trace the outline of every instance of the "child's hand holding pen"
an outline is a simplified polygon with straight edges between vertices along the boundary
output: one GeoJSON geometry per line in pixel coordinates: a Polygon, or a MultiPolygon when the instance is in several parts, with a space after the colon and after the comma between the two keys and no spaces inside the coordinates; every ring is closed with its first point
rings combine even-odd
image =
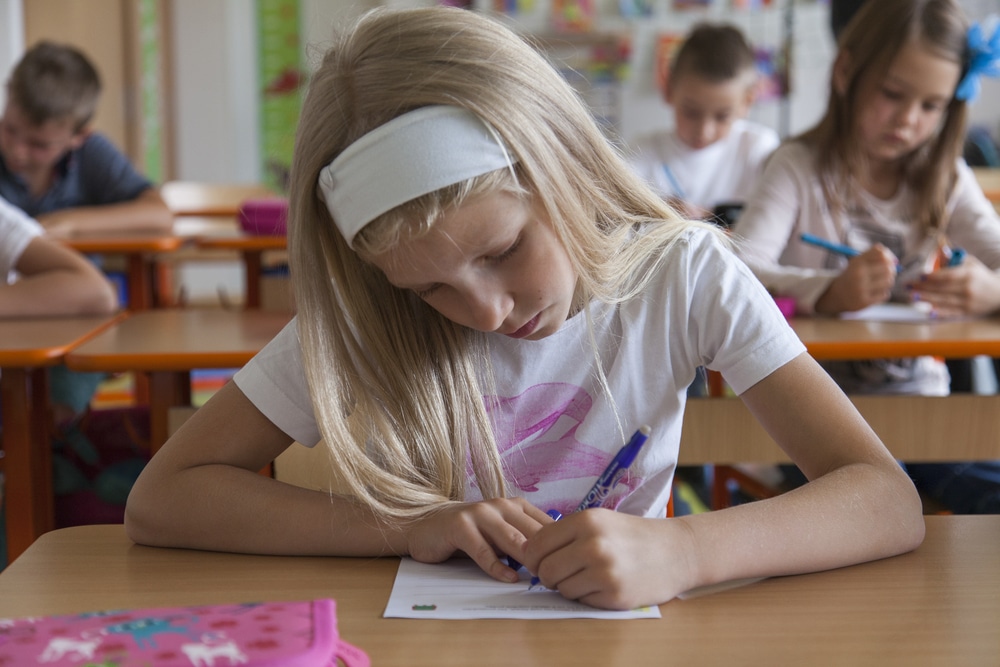
{"type": "Polygon", "coordinates": [[[890,250],[881,244],[877,244],[866,251],[860,253],[850,259],[845,268],[830,284],[826,291],[816,302],[815,309],[817,313],[832,314],[854,311],[889,300],[897,278],[898,260],[890,250]]]}
{"type": "Polygon", "coordinates": [[[923,275],[909,286],[912,299],[932,304],[937,316],[943,318],[966,316],[979,316],[993,313],[1000,309],[1000,275],[984,265],[974,257],[958,250],[951,250],[945,257],[941,267],[923,275]]]}
{"type": "Polygon", "coordinates": [[[526,541],[545,525],[553,521],[546,513],[521,498],[505,498],[486,501],[451,504],[401,529],[400,536],[403,543],[394,549],[396,553],[407,554],[419,562],[438,563],[463,553],[476,562],[483,571],[496,580],[513,583],[519,580],[519,575],[498,554],[521,554],[526,541]]]}

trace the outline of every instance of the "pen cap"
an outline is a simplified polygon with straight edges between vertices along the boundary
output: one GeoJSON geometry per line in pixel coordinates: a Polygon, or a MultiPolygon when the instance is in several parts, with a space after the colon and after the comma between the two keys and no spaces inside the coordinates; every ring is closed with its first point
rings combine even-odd
{"type": "Polygon", "coordinates": [[[642,425],[635,433],[623,449],[622,454],[619,460],[619,467],[623,469],[631,465],[649,436],[651,430],[648,425],[642,425]]]}

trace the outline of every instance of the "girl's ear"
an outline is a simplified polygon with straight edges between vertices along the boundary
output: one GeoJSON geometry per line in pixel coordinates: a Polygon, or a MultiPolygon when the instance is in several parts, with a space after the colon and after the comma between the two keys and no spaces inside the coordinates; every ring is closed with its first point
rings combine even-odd
{"type": "Polygon", "coordinates": [[[839,96],[844,96],[848,90],[849,84],[850,56],[846,51],[841,50],[838,54],[833,65],[832,76],[833,89],[839,96]]]}

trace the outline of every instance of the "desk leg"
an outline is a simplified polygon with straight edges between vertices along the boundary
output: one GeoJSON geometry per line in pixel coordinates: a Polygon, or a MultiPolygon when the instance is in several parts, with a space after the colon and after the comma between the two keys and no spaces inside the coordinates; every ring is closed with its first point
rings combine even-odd
{"type": "Polygon", "coordinates": [[[261,289],[262,261],[263,252],[258,250],[243,250],[245,269],[245,307],[248,309],[256,309],[260,307],[261,303],[261,289]]]}
{"type": "Polygon", "coordinates": [[[168,419],[170,408],[177,406],[191,405],[191,396],[190,373],[186,371],[157,371],[149,373],[150,401],[150,444],[151,454],[155,454],[166,441],[169,435],[168,428],[168,419]]]}
{"type": "Polygon", "coordinates": [[[152,307],[152,281],[150,264],[142,254],[135,253],[128,255],[129,310],[136,311],[146,310],[152,307]]]}
{"type": "Polygon", "coordinates": [[[54,528],[54,505],[52,491],[52,463],[49,437],[49,409],[47,369],[4,368],[0,374],[0,403],[4,420],[2,437],[5,474],[5,495],[4,504],[7,524],[8,562],[13,562],[38,536],[54,528]]]}

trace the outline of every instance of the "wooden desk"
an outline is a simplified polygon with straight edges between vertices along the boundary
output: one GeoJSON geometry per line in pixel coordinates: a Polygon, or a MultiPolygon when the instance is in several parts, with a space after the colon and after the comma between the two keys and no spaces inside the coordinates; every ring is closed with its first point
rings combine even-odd
{"type": "Polygon", "coordinates": [[[127,318],[68,354],[64,363],[71,369],[83,371],[139,372],[148,374],[150,379],[150,410],[151,446],[154,452],[165,442],[168,434],[167,418],[170,407],[190,404],[190,370],[200,369],[241,367],[282,329],[290,320],[290,314],[212,309],[147,310],[127,318]]]}
{"type": "Polygon", "coordinates": [[[922,323],[879,322],[814,317],[793,319],[790,324],[814,358],[825,360],[868,359],[921,356],[925,355],[952,358],[966,358],[982,355],[1000,357],[1000,318],[984,318],[922,323]]]}
{"type": "MultiPolygon", "coordinates": [[[[888,396],[851,396],[852,401],[897,459],[913,462],[934,461],[968,461],[1000,459],[1000,413],[997,402],[1000,397],[956,394],[946,397],[888,396]]],[[[993,318],[943,322],[913,323],[871,322],[818,317],[792,319],[792,326],[811,354],[818,359],[862,359],[932,355],[954,358],[966,358],[979,355],[1000,356],[1000,319],[993,318]]],[[[781,463],[790,461],[752,416],[740,400],[735,398],[690,399],[686,407],[679,464],[781,463]]]]}
{"type": "Polygon", "coordinates": [[[0,412],[3,416],[2,441],[5,477],[5,498],[3,503],[6,512],[8,560],[13,560],[29,546],[36,537],[53,528],[52,471],[47,368],[60,362],[68,351],[115,322],[120,316],[69,318],[0,319],[0,412]]]}
{"type": "Polygon", "coordinates": [[[208,250],[219,250],[236,251],[242,256],[245,268],[245,307],[252,309],[259,308],[261,304],[261,279],[263,271],[263,254],[267,251],[285,250],[287,246],[286,236],[270,236],[250,235],[237,230],[232,233],[199,236],[196,240],[197,247],[208,250]]]}
{"type": "Polygon", "coordinates": [[[146,234],[136,233],[125,235],[94,235],[78,236],[65,239],[66,244],[84,254],[119,254],[125,256],[127,262],[128,306],[131,311],[139,311],[151,308],[156,304],[155,286],[156,255],[160,253],[177,251],[185,242],[183,238],[170,234],[146,234]]]}
{"type": "Polygon", "coordinates": [[[1000,650],[1000,516],[926,517],[927,539],[915,552],[889,559],[821,573],[772,579],[708,596],[661,605],[662,619],[618,621],[592,620],[489,620],[445,621],[381,618],[396,570],[397,559],[264,557],[142,547],[129,543],[121,526],[91,526],[63,529],[46,534],[0,576],[0,617],[82,612],[100,609],[306,599],[331,596],[337,600],[340,635],[368,652],[374,665],[655,665],[813,665],[996,665],[1000,650]]]}
{"type": "Polygon", "coordinates": [[[161,186],[160,193],[169,209],[176,215],[215,216],[234,216],[238,214],[240,205],[248,199],[275,197],[275,193],[264,185],[251,183],[213,183],[190,181],[168,181],[161,186]]]}

